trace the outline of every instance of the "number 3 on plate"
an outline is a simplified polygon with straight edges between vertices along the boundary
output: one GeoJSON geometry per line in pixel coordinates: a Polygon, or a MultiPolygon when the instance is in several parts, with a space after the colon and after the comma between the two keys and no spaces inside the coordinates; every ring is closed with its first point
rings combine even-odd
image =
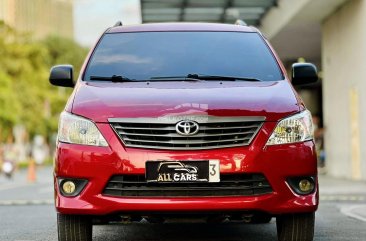
{"type": "Polygon", "coordinates": [[[210,160],[209,163],[209,182],[220,182],[220,165],[219,160],[210,160]]]}

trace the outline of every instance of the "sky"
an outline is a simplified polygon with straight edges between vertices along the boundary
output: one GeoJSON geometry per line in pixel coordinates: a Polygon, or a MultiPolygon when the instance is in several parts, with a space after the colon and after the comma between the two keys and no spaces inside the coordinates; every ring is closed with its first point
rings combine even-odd
{"type": "Polygon", "coordinates": [[[140,2],[139,0],[74,0],[74,32],[75,40],[80,44],[87,47],[91,47],[98,39],[101,34],[109,27],[114,25],[118,21],[122,21],[124,25],[141,23],[140,2]]]}

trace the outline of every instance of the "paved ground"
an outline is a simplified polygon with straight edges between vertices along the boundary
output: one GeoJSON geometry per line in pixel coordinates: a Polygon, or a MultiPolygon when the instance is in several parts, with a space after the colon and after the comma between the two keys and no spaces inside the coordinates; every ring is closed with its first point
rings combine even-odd
{"type": "Polygon", "coordinates": [[[37,180],[33,183],[29,183],[27,180],[27,170],[23,170],[16,172],[12,179],[10,180],[6,178],[0,173],[0,205],[19,204],[53,204],[53,186],[52,171],[53,171],[51,167],[44,168],[37,168],[37,180]]]}
{"type": "MultiPolygon", "coordinates": [[[[52,171],[49,167],[38,170],[37,182],[32,184],[26,181],[26,172],[22,171],[17,173],[13,180],[9,181],[0,175],[0,241],[46,241],[57,240],[56,227],[56,215],[52,204],[52,171]]],[[[264,241],[276,240],[275,223],[273,219],[270,224],[260,225],[226,224],[219,225],[205,224],[130,224],[126,225],[94,226],[93,236],[96,241],[119,241],[124,240],[147,241],[160,240],[169,241],[196,240],[203,241],[207,240],[214,241],[255,241],[259,240],[264,241]]],[[[354,241],[366,241],[366,182],[354,182],[330,178],[325,176],[320,176],[321,204],[316,216],[316,226],[315,241],[354,241]]]]}

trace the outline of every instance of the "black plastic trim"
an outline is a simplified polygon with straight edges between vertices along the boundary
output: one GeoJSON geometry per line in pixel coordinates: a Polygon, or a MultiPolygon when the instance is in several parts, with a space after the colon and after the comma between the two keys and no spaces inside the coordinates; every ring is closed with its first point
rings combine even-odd
{"type": "Polygon", "coordinates": [[[315,176],[300,176],[298,177],[292,177],[287,179],[287,182],[295,193],[299,195],[306,195],[314,193],[316,189],[316,180],[315,176]],[[299,182],[304,179],[308,180],[313,184],[313,188],[311,191],[307,192],[302,192],[298,187],[299,182]]]}
{"type": "Polygon", "coordinates": [[[270,184],[263,174],[222,174],[218,183],[147,183],[144,175],[117,175],[112,177],[108,182],[103,192],[104,195],[123,197],[212,197],[235,196],[252,196],[272,193],[273,191],[270,184]]]}
{"type": "Polygon", "coordinates": [[[58,182],[59,190],[62,195],[66,197],[74,197],[79,195],[83,190],[88,182],[88,180],[84,179],[66,178],[58,178],[58,182]],[[62,186],[66,181],[70,181],[74,182],[75,186],[75,192],[72,194],[67,194],[63,191],[62,186]]]}

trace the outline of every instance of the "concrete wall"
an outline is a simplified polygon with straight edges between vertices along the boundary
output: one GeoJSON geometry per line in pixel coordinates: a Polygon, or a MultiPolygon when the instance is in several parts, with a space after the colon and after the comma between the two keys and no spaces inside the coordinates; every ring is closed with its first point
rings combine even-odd
{"type": "Polygon", "coordinates": [[[322,24],[322,58],[323,80],[323,100],[324,118],[326,130],[325,138],[326,142],[325,144],[327,156],[327,167],[329,174],[340,177],[366,180],[366,64],[366,0],[353,0],[346,3],[327,17],[322,24]]]}

